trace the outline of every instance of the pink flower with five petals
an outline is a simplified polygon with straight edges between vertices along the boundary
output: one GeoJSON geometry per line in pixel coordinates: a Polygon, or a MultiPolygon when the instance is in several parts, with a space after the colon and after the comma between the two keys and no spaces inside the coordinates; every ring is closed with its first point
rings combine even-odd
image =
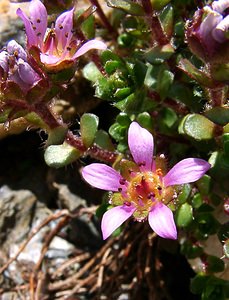
{"type": "Polygon", "coordinates": [[[153,136],[136,122],[132,122],[129,128],[128,135],[128,142],[130,151],[133,157],[134,162],[127,162],[128,170],[119,172],[109,166],[99,163],[94,163],[83,168],[82,173],[83,178],[92,186],[101,189],[114,192],[111,202],[115,206],[103,214],[101,227],[104,240],[108,238],[122,223],[132,216],[138,221],[142,221],[148,218],[149,226],[160,236],[164,238],[177,239],[177,232],[172,212],[167,205],[172,199],[174,193],[173,186],[194,182],[200,178],[207,172],[210,167],[209,163],[202,159],[194,158],[188,158],[179,162],[166,174],[160,159],[153,159],[154,143],[153,136]]]}
{"type": "Polygon", "coordinates": [[[23,20],[25,27],[27,38],[27,47],[29,48],[35,47],[39,49],[40,53],[40,60],[47,68],[51,68],[57,70],[62,69],[72,64],[78,57],[83,55],[90,50],[95,49],[104,50],[108,47],[101,41],[94,39],[88,41],[82,45],[79,45],[79,41],[74,37],[73,30],[73,22],[74,8],[61,14],[57,19],[55,23],[55,27],[51,29],[47,29],[48,21],[47,11],[41,0],[32,0],[29,9],[30,14],[29,18],[20,8],[17,11],[17,15],[23,20]]]}

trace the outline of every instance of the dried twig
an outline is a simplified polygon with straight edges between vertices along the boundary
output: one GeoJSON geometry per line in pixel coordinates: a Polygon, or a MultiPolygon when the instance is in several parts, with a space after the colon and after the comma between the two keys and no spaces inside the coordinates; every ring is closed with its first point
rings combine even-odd
{"type": "Polygon", "coordinates": [[[101,249],[95,256],[91,258],[91,260],[84,265],[78,273],[70,277],[65,280],[58,281],[49,285],[48,289],[51,291],[59,290],[68,288],[74,286],[79,278],[87,271],[88,271],[98,258],[100,258],[111,245],[113,242],[114,244],[114,239],[110,239],[101,249]]]}
{"type": "Polygon", "coordinates": [[[29,236],[26,241],[22,244],[17,252],[13,257],[9,259],[5,265],[0,268],[0,274],[6,270],[11,263],[17,259],[20,254],[25,248],[26,246],[33,237],[45,226],[52,221],[64,216],[69,216],[69,211],[67,210],[61,210],[45,219],[44,221],[32,230],[29,236]]]}

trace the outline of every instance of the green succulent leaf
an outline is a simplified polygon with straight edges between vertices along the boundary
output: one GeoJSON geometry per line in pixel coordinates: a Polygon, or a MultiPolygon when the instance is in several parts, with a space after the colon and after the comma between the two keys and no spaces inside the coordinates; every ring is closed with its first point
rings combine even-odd
{"type": "Polygon", "coordinates": [[[127,13],[129,14],[136,15],[144,15],[144,11],[142,7],[138,4],[133,2],[130,0],[106,0],[108,6],[115,8],[121,9],[127,13]]]}
{"type": "Polygon", "coordinates": [[[95,144],[102,148],[110,151],[114,151],[114,146],[108,134],[108,133],[103,130],[99,130],[96,132],[95,141],[94,139],[95,144]]]}
{"type": "Polygon", "coordinates": [[[177,211],[176,216],[176,222],[179,227],[186,227],[192,222],[193,218],[193,210],[191,205],[187,203],[185,203],[181,205],[177,211]]]}
{"type": "Polygon", "coordinates": [[[90,81],[94,83],[99,80],[99,79],[103,77],[101,73],[98,69],[96,65],[92,62],[88,63],[83,69],[83,74],[84,78],[85,78],[90,81]]]}
{"type": "Polygon", "coordinates": [[[99,122],[99,118],[95,115],[90,113],[86,113],[81,117],[80,122],[80,127],[81,135],[83,143],[87,148],[91,146],[93,144],[98,127],[99,122]]]}
{"type": "Polygon", "coordinates": [[[81,153],[75,148],[66,143],[64,143],[60,145],[52,145],[48,147],[45,151],[44,158],[47,165],[54,168],[58,168],[63,167],[75,161],[80,157],[81,153]]]}
{"type": "Polygon", "coordinates": [[[179,127],[179,133],[184,134],[198,141],[203,140],[208,140],[214,138],[215,134],[215,124],[208,119],[202,115],[198,114],[188,114],[182,121],[179,127]]]}

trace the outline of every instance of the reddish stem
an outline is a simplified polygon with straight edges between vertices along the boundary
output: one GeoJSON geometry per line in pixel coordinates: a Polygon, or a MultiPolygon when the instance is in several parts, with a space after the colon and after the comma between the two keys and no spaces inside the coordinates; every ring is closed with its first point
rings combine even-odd
{"type": "Polygon", "coordinates": [[[101,148],[95,144],[89,148],[87,149],[84,145],[81,138],[76,136],[70,131],[68,131],[65,141],[70,145],[79,150],[83,152],[91,157],[95,158],[101,161],[112,164],[113,163],[114,163],[117,158],[117,153],[110,151],[101,148]]]}
{"type": "Polygon", "coordinates": [[[169,41],[164,31],[160,21],[157,15],[153,13],[153,9],[150,0],[141,0],[143,8],[147,16],[147,19],[153,33],[158,44],[162,46],[168,44],[169,42],[169,41]]]}
{"type": "Polygon", "coordinates": [[[97,52],[93,52],[91,55],[91,59],[94,63],[103,76],[106,76],[107,74],[101,62],[100,56],[99,56],[97,52]]]}
{"type": "Polygon", "coordinates": [[[28,109],[31,111],[34,111],[37,115],[41,117],[42,121],[46,124],[47,124],[50,129],[53,129],[62,125],[63,125],[63,123],[61,119],[58,120],[53,114],[50,110],[46,103],[42,102],[37,102],[39,103],[36,103],[28,109]]]}
{"type": "Polygon", "coordinates": [[[81,138],[76,136],[77,135],[75,135],[69,130],[67,133],[65,140],[68,144],[77,149],[81,151],[81,152],[85,152],[87,149],[84,145],[81,138]]]}
{"type": "Polygon", "coordinates": [[[92,3],[91,4],[97,7],[97,12],[102,21],[104,25],[108,30],[110,32],[114,33],[116,36],[117,34],[115,30],[108,20],[101,7],[98,1],[96,0],[88,0],[92,3]]]}
{"type": "Polygon", "coordinates": [[[224,105],[227,98],[227,96],[223,87],[218,87],[220,88],[206,88],[206,94],[210,104],[214,107],[217,106],[222,106],[224,105]]]}
{"type": "Polygon", "coordinates": [[[89,157],[93,157],[97,159],[111,164],[115,162],[117,158],[118,154],[114,152],[106,150],[101,148],[95,144],[87,150],[87,154],[91,156],[89,157]]]}
{"type": "Polygon", "coordinates": [[[148,91],[147,96],[148,94],[148,97],[157,102],[163,105],[163,106],[172,108],[173,110],[182,115],[184,115],[188,113],[189,111],[185,106],[184,104],[180,103],[178,103],[174,100],[170,98],[166,98],[162,103],[162,101],[159,94],[155,91],[148,91]]]}

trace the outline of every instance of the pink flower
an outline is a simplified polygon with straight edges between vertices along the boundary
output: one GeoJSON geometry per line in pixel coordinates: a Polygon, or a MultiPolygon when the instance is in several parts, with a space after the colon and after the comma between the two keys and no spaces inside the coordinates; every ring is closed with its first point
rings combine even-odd
{"type": "Polygon", "coordinates": [[[12,82],[19,86],[21,90],[25,93],[32,88],[41,81],[41,77],[32,67],[28,62],[26,52],[16,41],[12,40],[7,44],[6,50],[0,51],[0,75],[3,86],[10,82],[12,82]]]}
{"type": "Polygon", "coordinates": [[[47,28],[48,21],[47,20],[47,10],[40,0],[32,0],[30,4],[30,14],[29,18],[20,8],[17,11],[17,15],[23,20],[25,27],[27,38],[27,46],[30,50],[31,47],[37,47],[40,51],[40,61],[47,67],[56,67],[64,62],[67,67],[69,63],[73,63],[77,58],[92,49],[106,50],[106,45],[102,42],[94,39],[87,42],[82,45],[79,45],[79,41],[74,37],[73,30],[73,19],[74,9],[62,13],[57,19],[55,23],[55,27],[50,29],[47,28]]]}
{"type": "Polygon", "coordinates": [[[115,207],[111,208],[103,215],[101,227],[104,240],[108,237],[125,221],[132,216],[138,221],[142,221],[148,218],[149,226],[160,236],[164,238],[177,239],[177,232],[173,217],[173,213],[166,205],[171,201],[174,195],[174,191],[172,186],[193,182],[197,180],[205,174],[210,167],[209,163],[201,159],[195,158],[191,158],[185,159],[176,164],[166,175],[163,159],[160,157],[156,159],[153,158],[154,142],[153,137],[148,131],[140,126],[136,122],[132,122],[129,128],[128,135],[128,143],[134,162],[127,161],[119,172],[107,165],[98,163],[94,163],[83,168],[82,173],[83,178],[91,185],[97,188],[114,192],[111,201],[115,207]]]}

